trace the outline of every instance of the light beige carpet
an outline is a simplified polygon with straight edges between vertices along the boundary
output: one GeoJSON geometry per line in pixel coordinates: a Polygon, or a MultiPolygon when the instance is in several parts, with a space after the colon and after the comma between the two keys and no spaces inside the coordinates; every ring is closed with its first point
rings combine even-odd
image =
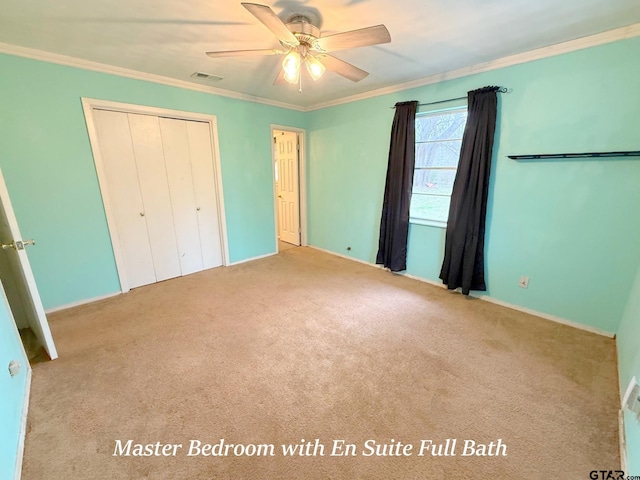
{"type": "Polygon", "coordinates": [[[134,479],[588,479],[590,469],[619,469],[615,341],[488,303],[307,248],[295,248],[272,257],[232,267],[220,268],[138,289],[121,296],[50,315],[60,359],[35,365],[23,475],[24,480],[134,479]],[[219,457],[187,456],[190,440],[219,445],[221,439],[251,452],[251,445],[274,444],[275,456],[233,456],[219,457]],[[147,444],[182,444],[175,457],[113,457],[116,440],[147,444]],[[366,456],[365,442],[413,444],[412,456],[366,456]],[[506,456],[462,456],[465,439],[485,444],[499,440],[507,447],[506,456]],[[302,439],[325,445],[325,456],[283,456],[281,444],[300,443],[302,439]],[[456,456],[418,456],[422,439],[443,442],[457,438],[456,456]],[[357,456],[330,456],[333,440],[343,440],[357,447],[357,456]]]}
{"type": "Polygon", "coordinates": [[[279,252],[283,252],[290,249],[297,248],[297,245],[296,245],[286,242],[279,240],[278,241],[278,248],[279,252]]]}

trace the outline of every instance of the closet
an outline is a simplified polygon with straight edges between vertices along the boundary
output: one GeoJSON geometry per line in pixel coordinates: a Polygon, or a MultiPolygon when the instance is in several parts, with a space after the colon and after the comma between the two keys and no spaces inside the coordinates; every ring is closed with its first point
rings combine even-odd
{"type": "Polygon", "coordinates": [[[134,113],[97,109],[93,108],[93,117],[104,177],[101,181],[102,196],[107,196],[112,219],[115,223],[120,255],[129,289],[222,265],[223,259],[211,132],[209,123],[205,122],[134,113]]]}

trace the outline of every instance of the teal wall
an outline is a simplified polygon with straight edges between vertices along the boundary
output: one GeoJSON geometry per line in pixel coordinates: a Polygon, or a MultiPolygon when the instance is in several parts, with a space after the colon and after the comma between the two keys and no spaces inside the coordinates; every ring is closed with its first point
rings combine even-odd
{"type": "Polygon", "coordinates": [[[27,384],[28,361],[25,356],[17,331],[1,286],[0,287],[0,480],[10,480],[14,478],[19,443],[23,405],[27,384]],[[8,371],[8,365],[13,359],[20,362],[22,367],[17,376],[11,377],[8,371]]]}
{"type": "Polygon", "coordinates": [[[23,236],[36,239],[39,245],[29,250],[29,256],[45,308],[51,308],[119,291],[118,278],[80,98],[84,97],[217,115],[217,120],[230,258],[233,262],[275,252],[275,242],[270,123],[304,128],[305,115],[300,112],[198,92],[7,55],[0,55],[0,139],[1,151],[0,162],[23,236]]]}
{"type": "MultiPolygon", "coordinates": [[[[633,375],[640,382],[640,268],[638,268],[635,280],[617,335],[617,340],[621,396],[625,391],[627,386],[633,375]]],[[[625,411],[625,427],[627,447],[628,466],[629,470],[626,474],[640,476],[640,424],[633,414],[625,411]]]]}
{"type": "MultiPolygon", "coordinates": [[[[390,130],[394,111],[389,108],[399,101],[412,100],[427,102],[462,96],[469,90],[491,84],[509,87],[513,93],[499,95],[499,115],[495,141],[487,225],[486,249],[487,295],[499,300],[615,333],[621,320],[640,259],[640,215],[640,159],[514,161],[505,157],[510,154],[550,153],[639,149],[640,62],[631,60],[640,57],[640,37],[593,48],[311,112],[307,121],[309,136],[309,244],[369,262],[375,261],[390,130]],[[528,290],[517,287],[521,274],[531,277],[528,290]]],[[[411,224],[407,273],[437,282],[443,253],[444,229],[411,224]]]]}

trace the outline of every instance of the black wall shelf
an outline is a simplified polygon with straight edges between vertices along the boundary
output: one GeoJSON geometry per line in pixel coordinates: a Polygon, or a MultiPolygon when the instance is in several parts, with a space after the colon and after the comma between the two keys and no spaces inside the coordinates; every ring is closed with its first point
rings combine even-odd
{"type": "Polygon", "coordinates": [[[508,156],[508,158],[516,160],[552,159],[590,158],[598,158],[621,157],[640,156],[640,151],[621,151],[617,152],[598,152],[576,153],[548,154],[511,155],[508,156]]]}

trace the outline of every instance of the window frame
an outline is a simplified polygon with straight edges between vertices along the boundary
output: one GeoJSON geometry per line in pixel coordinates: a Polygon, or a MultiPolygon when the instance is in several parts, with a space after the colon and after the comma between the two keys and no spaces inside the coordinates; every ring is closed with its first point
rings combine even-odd
{"type": "MultiPolygon", "coordinates": [[[[464,112],[468,113],[468,107],[465,101],[465,103],[441,109],[419,112],[416,115],[416,121],[420,118],[431,116],[439,116],[445,114],[460,112],[464,112]]],[[[414,224],[430,226],[440,228],[447,228],[447,221],[441,221],[433,219],[428,219],[410,216],[409,221],[410,224],[414,224]]],[[[457,172],[458,164],[454,167],[418,167],[414,165],[414,175],[417,170],[452,170],[457,172]]],[[[448,139],[440,141],[418,142],[417,139],[414,143],[417,150],[417,144],[428,143],[438,143],[448,141],[453,141],[459,139],[448,139]]],[[[438,196],[451,198],[451,195],[439,194],[419,194],[412,191],[412,195],[438,196]]]]}

